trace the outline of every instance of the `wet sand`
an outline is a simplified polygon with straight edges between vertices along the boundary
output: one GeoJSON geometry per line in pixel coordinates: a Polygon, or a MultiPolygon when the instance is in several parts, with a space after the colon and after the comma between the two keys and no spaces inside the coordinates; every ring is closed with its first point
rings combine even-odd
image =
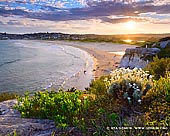
{"type": "Polygon", "coordinates": [[[94,62],[94,68],[93,70],[94,74],[94,78],[97,79],[101,77],[102,76],[110,74],[110,72],[117,68],[119,65],[120,61],[122,57],[122,55],[118,55],[104,51],[95,49],[91,47],[77,46],[79,48],[86,51],[91,55],[93,56],[94,62]]]}

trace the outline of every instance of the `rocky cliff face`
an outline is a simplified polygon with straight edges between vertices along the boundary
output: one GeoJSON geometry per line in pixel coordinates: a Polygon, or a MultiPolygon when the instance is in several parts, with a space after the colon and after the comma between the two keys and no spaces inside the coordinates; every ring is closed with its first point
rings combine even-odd
{"type": "Polygon", "coordinates": [[[166,48],[170,47],[170,40],[166,40],[168,41],[164,41],[160,42],[160,48],[166,48]]]}
{"type": "Polygon", "coordinates": [[[153,57],[157,55],[161,50],[157,48],[128,48],[127,50],[126,48],[125,55],[122,57],[119,67],[131,68],[131,69],[135,67],[140,68],[144,68],[149,62],[153,60],[153,57]]]}

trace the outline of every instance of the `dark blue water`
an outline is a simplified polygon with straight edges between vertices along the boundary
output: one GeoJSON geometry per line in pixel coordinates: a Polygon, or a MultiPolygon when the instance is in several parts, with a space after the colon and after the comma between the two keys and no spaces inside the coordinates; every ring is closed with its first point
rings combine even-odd
{"type": "Polygon", "coordinates": [[[0,43],[0,92],[15,92],[22,93],[28,90],[32,92],[43,89],[48,88],[53,88],[57,89],[61,87],[64,81],[67,80],[80,71],[85,68],[88,60],[91,64],[91,57],[85,52],[79,49],[73,47],[67,46],[58,45],[53,42],[39,41],[17,40],[19,41],[7,40],[2,40],[0,43]]]}

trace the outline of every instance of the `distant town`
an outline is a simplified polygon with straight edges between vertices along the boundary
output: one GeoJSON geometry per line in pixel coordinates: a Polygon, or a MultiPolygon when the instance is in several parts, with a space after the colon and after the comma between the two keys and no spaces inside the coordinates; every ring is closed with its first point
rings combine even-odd
{"type": "Polygon", "coordinates": [[[110,35],[105,35],[87,34],[73,34],[55,33],[51,33],[47,32],[43,33],[38,33],[20,34],[11,34],[4,32],[5,33],[0,33],[0,40],[75,40],[91,42],[99,41],[104,42],[119,42],[121,41],[130,39],[132,41],[154,41],[161,38],[166,37],[170,37],[170,33],[164,34],[128,34],[110,35]]]}
{"type": "Polygon", "coordinates": [[[83,39],[82,40],[86,38],[86,36],[84,35],[73,35],[69,34],[57,33],[50,33],[46,32],[48,33],[39,33],[23,34],[12,34],[4,33],[0,33],[0,40],[6,40],[13,39],[11,40],[17,39],[32,40],[79,40],[83,39]]]}

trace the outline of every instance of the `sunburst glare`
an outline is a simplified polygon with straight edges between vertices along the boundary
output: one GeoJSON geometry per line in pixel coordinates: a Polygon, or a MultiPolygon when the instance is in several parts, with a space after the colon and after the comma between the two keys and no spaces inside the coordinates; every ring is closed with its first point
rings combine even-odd
{"type": "Polygon", "coordinates": [[[130,21],[129,21],[125,23],[125,27],[130,30],[134,30],[136,27],[136,22],[132,20],[130,21]]]}

